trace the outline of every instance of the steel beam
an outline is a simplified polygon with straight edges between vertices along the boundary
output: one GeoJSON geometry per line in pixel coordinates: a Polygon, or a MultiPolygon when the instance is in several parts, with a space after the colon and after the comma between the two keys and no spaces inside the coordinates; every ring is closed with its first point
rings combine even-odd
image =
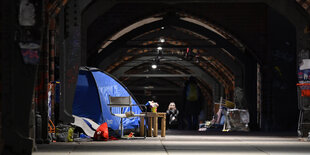
{"type": "Polygon", "coordinates": [[[169,78],[176,77],[184,77],[197,76],[194,74],[125,74],[121,76],[124,77],[139,77],[154,78],[166,78],[171,77],[169,78]]]}
{"type": "Polygon", "coordinates": [[[181,91],[179,90],[183,91],[183,87],[175,87],[171,88],[163,87],[126,87],[130,90],[134,90],[132,91],[137,90],[157,90],[172,91],[181,91]]]}
{"type": "MultiPolygon", "coordinates": [[[[188,48],[193,49],[202,49],[219,48],[224,48],[228,46],[214,45],[160,45],[163,49],[184,49],[188,48]]],[[[124,46],[120,46],[120,48],[126,48],[133,49],[131,48],[146,49],[157,49],[159,46],[159,45],[122,45],[124,46]]]]}

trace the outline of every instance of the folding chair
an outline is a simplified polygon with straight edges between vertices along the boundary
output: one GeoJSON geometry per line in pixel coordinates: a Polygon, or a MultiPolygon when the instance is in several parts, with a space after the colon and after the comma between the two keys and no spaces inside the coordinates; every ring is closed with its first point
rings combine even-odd
{"type": "MultiPolygon", "coordinates": [[[[130,96],[122,97],[115,97],[109,96],[109,99],[110,103],[108,105],[110,108],[111,115],[122,118],[121,119],[121,138],[123,138],[124,131],[123,124],[123,118],[136,117],[146,117],[146,115],[144,114],[134,114],[132,111],[132,106],[137,106],[141,107],[142,105],[146,110],[146,106],[145,105],[137,104],[132,104],[131,98],[130,96]],[[130,109],[129,113],[127,115],[123,113],[123,108],[125,107],[129,107],[130,109]],[[112,108],[120,108],[120,112],[119,110],[112,111],[112,108]],[[117,111],[118,111],[118,113],[114,112],[117,111]]],[[[146,138],[145,135],[144,138],[146,138]]]]}

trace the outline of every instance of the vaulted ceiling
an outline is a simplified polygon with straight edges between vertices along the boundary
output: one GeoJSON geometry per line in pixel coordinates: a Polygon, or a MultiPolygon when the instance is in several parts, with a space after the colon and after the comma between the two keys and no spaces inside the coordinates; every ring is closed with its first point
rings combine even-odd
{"type": "Polygon", "coordinates": [[[97,51],[93,51],[89,60],[93,65],[114,75],[126,84],[129,88],[136,89],[147,87],[154,90],[165,86],[180,90],[189,76],[194,76],[198,78],[199,84],[204,91],[205,95],[211,100],[213,100],[213,95],[219,96],[224,95],[232,100],[235,86],[242,87],[243,65],[245,46],[230,34],[212,24],[198,18],[182,12],[175,12],[173,11],[168,11],[153,15],[132,24],[126,27],[102,41],[97,51]],[[154,63],[159,67],[155,69],[150,68],[154,63]],[[155,84],[159,88],[154,88],[155,84]]]}

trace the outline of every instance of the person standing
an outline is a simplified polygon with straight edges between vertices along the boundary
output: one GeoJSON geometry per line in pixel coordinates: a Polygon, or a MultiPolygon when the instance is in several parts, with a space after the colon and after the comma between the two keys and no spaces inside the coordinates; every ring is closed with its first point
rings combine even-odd
{"type": "Polygon", "coordinates": [[[184,91],[184,113],[187,123],[186,129],[191,130],[195,130],[199,128],[198,118],[201,110],[202,108],[202,96],[201,91],[198,85],[197,84],[195,77],[191,76],[187,82],[186,80],[184,91]]]}

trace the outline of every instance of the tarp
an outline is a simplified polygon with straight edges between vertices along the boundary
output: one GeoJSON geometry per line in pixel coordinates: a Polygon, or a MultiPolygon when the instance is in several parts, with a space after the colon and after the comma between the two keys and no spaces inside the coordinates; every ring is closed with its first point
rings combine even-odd
{"type": "MultiPolygon", "coordinates": [[[[79,72],[79,73],[73,106],[73,114],[77,116],[82,117],[88,118],[92,120],[98,124],[103,124],[101,123],[107,122],[108,126],[109,127],[115,130],[120,130],[120,118],[115,116],[111,116],[110,109],[107,105],[109,102],[109,96],[131,96],[132,104],[137,104],[136,100],[132,97],[131,93],[119,82],[112,76],[97,69],[92,68],[82,67],[79,72]]],[[[124,129],[131,129],[139,127],[139,117],[133,117],[131,118],[125,118],[123,121],[124,129]]],[[[141,109],[137,106],[133,106],[132,111],[136,114],[141,114],[141,109]]],[[[120,113],[120,108],[113,108],[113,113],[120,113]]],[[[129,108],[124,108],[123,113],[129,111],[129,108]]]]}
{"type": "Polygon", "coordinates": [[[98,124],[94,122],[90,119],[82,117],[80,117],[73,115],[74,119],[74,122],[71,124],[73,125],[81,127],[85,133],[87,135],[91,137],[93,137],[96,130],[99,126],[98,124]]]}

